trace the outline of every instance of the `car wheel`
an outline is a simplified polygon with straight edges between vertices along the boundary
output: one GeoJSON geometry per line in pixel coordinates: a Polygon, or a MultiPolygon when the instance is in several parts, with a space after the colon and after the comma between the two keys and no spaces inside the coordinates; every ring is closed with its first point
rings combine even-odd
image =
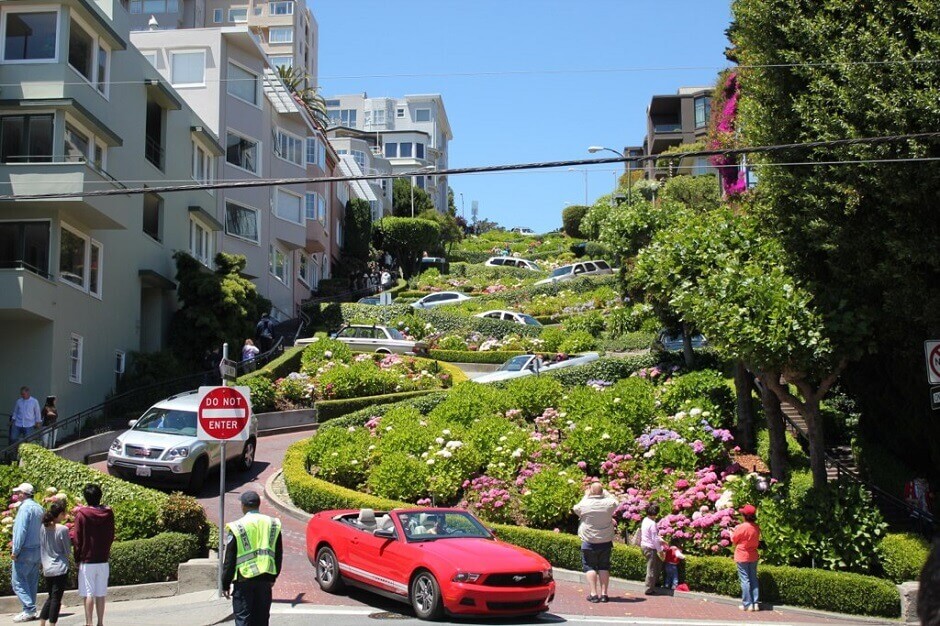
{"type": "Polygon", "coordinates": [[[316,558],[316,579],[318,584],[322,590],[328,593],[337,593],[343,589],[344,585],[341,577],[338,560],[332,548],[328,546],[323,546],[318,550],[316,558]]]}
{"type": "Polygon", "coordinates": [[[378,354],[385,354],[387,355],[392,353],[387,349],[383,348],[380,348],[376,350],[377,355],[378,354]]]}
{"type": "Polygon", "coordinates": [[[255,457],[256,449],[256,440],[252,438],[246,441],[242,452],[237,461],[237,470],[241,472],[247,472],[252,468],[255,457]]]}
{"type": "Polygon", "coordinates": [[[208,460],[205,456],[201,456],[195,463],[192,470],[187,488],[187,492],[191,495],[197,496],[201,491],[208,473],[208,460]]]}
{"type": "Polygon", "coordinates": [[[422,570],[412,579],[410,594],[411,604],[418,618],[425,620],[438,620],[443,614],[443,603],[439,585],[434,576],[428,570],[422,570]]]}

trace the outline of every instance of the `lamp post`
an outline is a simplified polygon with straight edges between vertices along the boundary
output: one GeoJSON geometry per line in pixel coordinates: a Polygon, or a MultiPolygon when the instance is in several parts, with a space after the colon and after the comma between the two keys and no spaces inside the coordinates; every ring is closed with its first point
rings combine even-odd
{"type": "Polygon", "coordinates": [[[584,176],[584,206],[588,206],[588,177],[589,169],[580,168],[582,169],[574,168],[568,168],[568,171],[579,171],[583,172],[584,176]]]}
{"type": "Polygon", "coordinates": [[[431,165],[421,168],[411,175],[411,217],[414,218],[414,191],[416,180],[416,173],[426,172],[430,172],[436,170],[436,166],[431,165]]]}
{"type": "MultiPolygon", "coordinates": [[[[590,146],[587,151],[593,154],[602,151],[609,151],[621,157],[626,158],[625,154],[617,150],[601,146],[590,146]]],[[[627,160],[625,163],[628,182],[628,203],[632,201],[632,181],[631,162],[627,160]]],[[[616,185],[615,190],[616,192],[616,185]]]]}

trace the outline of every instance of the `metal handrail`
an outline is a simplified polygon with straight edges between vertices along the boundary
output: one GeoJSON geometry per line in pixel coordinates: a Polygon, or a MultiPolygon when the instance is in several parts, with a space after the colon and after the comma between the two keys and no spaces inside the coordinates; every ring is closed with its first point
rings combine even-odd
{"type": "Polygon", "coordinates": [[[52,274],[21,260],[15,260],[9,263],[0,264],[0,269],[22,269],[38,275],[49,280],[53,279],[52,274]]]}

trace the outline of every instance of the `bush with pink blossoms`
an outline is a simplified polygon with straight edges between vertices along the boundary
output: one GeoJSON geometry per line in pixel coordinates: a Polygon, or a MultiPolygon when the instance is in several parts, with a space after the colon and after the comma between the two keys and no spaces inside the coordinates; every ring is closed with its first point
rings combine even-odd
{"type": "Polygon", "coordinates": [[[460,503],[460,507],[469,509],[486,520],[497,523],[517,523],[521,521],[518,509],[518,494],[513,486],[501,479],[484,475],[463,482],[464,499],[460,503]]]}

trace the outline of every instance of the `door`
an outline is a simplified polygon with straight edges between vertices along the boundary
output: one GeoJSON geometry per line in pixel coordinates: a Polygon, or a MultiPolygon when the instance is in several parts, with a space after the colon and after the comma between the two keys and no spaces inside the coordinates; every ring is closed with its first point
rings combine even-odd
{"type": "Polygon", "coordinates": [[[377,588],[404,596],[408,595],[408,577],[412,563],[406,554],[414,548],[403,542],[400,529],[396,529],[396,537],[392,539],[377,537],[368,532],[362,531],[355,533],[350,543],[349,564],[361,572],[361,578],[377,588]]]}
{"type": "Polygon", "coordinates": [[[361,351],[363,348],[362,341],[360,333],[361,329],[357,327],[348,327],[338,332],[337,339],[348,345],[352,351],[361,351]]]}

